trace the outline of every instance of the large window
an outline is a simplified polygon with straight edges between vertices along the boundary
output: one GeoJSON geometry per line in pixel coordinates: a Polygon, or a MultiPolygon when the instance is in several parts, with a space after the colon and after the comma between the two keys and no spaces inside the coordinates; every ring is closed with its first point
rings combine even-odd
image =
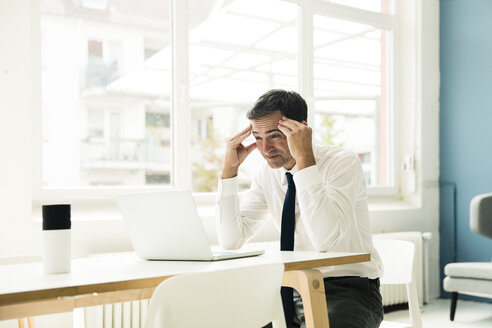
{"type": "MultiPolygon", "coordinates": [[[[97,186],[138,186],[160,182],[169,185],[171,175],[169,118],[169,113],[170,81],[164,76],[157,81],[146,77],[148,84],[134,89],[125,88],[125,80],[133,80],[147,63],[149,52],[160,46],[160,50],[170,46],[169,1],[99,1],[43,0],[41,4],[42,56],[43,148],[42,186],[46,188],[73,188],[97,186]],[[155,40],[150,49],[148,40],[155,40]]],[[[171,65],[170,58],[160,61],[160,68],[169,74],[171,65]]]]}
{"type": "Polygon", "coordinates": [[[313,21],[314,29],[313,53],[314,61],[314,83],[315,137],[318,142],[339,145],[355,151],[360,157],[368,186],[388,186],[392,178],[389,171],[390,151],[388,135],[390,114],[389,109],[391,97],[391,33],[390,29],[322,15],[314,15],[313,21]]]}
{"type": "MultiPolygon", "coordinates": [[[[215,191],[224,153],[225,140],[245,128],[248,124],[245,114],[256,98],[266,91],[273,88],[298,89],[298,38],[297,27],[298,5],[278,0],[235,0],[223,5],[199,25],[189,30],[189,83],[191,122],[191,135],[192,189],[199,192],[215,191]],[[208,132],[199,134],[199,130],[208,132]]],[[[259,153],[255,150],[240,168],[239,183],[241,188],[248,187],[255,169],[262,159],[259,153]]],[[[200,0],[190,0],[189,11],[190,18],[200,0]]],[[[246,143],[254,142],[251,137],[246,143]]]]}
{"type": "MultiPolygon", "coordinates": [[[[43,104],[42,167],[39,171],[40,189],[78,189],[90,193],[91,188],[141,188],[157,186],[187,187],[196,192],[215,192],[226,140],[249,124],[244,115],[259,95],[272,88],[299,90],[310,106],[310,124],[314,127],[316,143],[339,145],[355,151],[360,156],[368,186],[380,188],[394,188],[392,136],[393,120],[393,53],[395,21],[390,0],[343,0],[321,1],[269,0],[188,0],[186,6],[184,0],[100,1],[43,0],[41,5],[42,49],[42,100],[43,104]],[[174,33],[185,30],[186,35],[174,33]]],[[[256,150],[240,169],[240,187],[247,188],[257,166],[263,160],[256,150]]]]}

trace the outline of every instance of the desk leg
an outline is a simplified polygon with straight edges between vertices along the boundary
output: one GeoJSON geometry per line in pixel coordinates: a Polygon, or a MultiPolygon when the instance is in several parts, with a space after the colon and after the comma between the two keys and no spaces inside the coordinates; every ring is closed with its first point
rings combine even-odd
{"type": "MultiPolygon", "coordinates": [[[[18,318],[18,328],[24,328],[25,326],[25,319],[27,318],[18,318]]],[[[34,319],[32,317],[28,317],[27,320],[28,324],[28,328],[34,328],[34,319]]]]}
{"type": "Polygon", "coordinates": [[[298,291],[303,301],[306,325],[307,328],[329,328],[328,314],[325,295],[323,277],[320,271],[315,269],[311,269],[307,270],[299,270],[285,271],[282,286],[291,287],[298,291]]]}

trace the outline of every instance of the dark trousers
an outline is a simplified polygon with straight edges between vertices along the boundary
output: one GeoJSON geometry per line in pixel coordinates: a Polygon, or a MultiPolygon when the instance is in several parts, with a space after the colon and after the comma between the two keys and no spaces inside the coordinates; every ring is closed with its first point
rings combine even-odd
{"type": "MultiPolygon", "coordinates": [[[[383,310],[382,301],[379,289],[379,279],[372,279],[357,277],[330,277],[324,279],[324,283],[325,289],[330,328],[378,328],[383,319],[383,310]]],[[[296,318],[294,318],[295,325],[291,327],[305,327],[304,312],[301,298],[298,293],[294,289],[294,300],[296,307],[296,318]]],[[[270,328],[272,324],[265,326],[270,328]]]]}

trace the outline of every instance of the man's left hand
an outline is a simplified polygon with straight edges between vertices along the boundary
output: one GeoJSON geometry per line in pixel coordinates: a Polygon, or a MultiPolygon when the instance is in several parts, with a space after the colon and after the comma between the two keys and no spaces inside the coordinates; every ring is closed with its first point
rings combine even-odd
{"type": "Polygon", "coordinates": [[[308,126],[306,121],[298,122],[283,116],[279,122],[278,129],[286,135],[289,148],[290,151],[295,160],[299,170],[316,164],[312,147],[312,129],[308,126]]]}

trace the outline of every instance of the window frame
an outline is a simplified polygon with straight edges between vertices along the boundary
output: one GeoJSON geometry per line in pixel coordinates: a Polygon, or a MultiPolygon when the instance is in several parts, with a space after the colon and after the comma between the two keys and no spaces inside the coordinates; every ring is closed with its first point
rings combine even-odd
{"type": "MultiPolygon", "coordinates": [[[[136,192],[180,188],[191,188],[191,166],[189,152],[177,150],[189,148],[191,138],[190,133],[189,79],[188,28],[187,16],[188,12],[188,1],[178,0],[170,0],[170,8],[172,55],[172,88],[170,117],[171,127],[171,182],[169,186],[109,187],[75,187],[71,188],[43,187],[42,182],[43,166],[42,150],[44,121],[41,106],[34,106],[33,117],[33,203],[68,201],[93,202],[106,202],[114,200],[115,195],[128,192],[136,192]]],[[[398,98],[397,92],[398,74],[399,66],[395,59],[398,55],[398,17],[394,14],[379,13],[320,0],[281,0],[299,5],[298,19],[299,57],[299,91],[305,98],[308,105],[309,123],[313,123],[314,116],[313,79],[313,15],[320,15],[362,23],[392,30],[392,40],[388,57],[390,64],[388,112],[388,140],[390,177],[391,185],[386,187],[367,187],[367,194],[372,197],[397,196],[400,183],[396,168],[397,160],[397,112],[394,108],[398,98]]],[[[216,193],[195,193],[195,197],[199,205],[212,204],[216,193]]],[[[36,50],[41,56],[41,43],[38,41],[36,50]]],[[[41,79],[39,79],[39,91],[41,88],[41,79]]],[[[40,7],[37,15],[41,17],[40,7]]]]}
{"type": "Polygon", "coordinates": [[[301,39],[299,53],[301,54],[300,87],[301,93],[307,97],[308,109],[308,120],[310,125],[312,125],[315,113],[314,110],[313,83],[314,79],[313,68],[313,23],[314,15],[321,15],[334,18],[346,20],[357,23],[372,25],[379,28],[384,28],[392,31],[389,52],[387,57],[390,62],[389,76],[388,76],[390,88],[388,95],[388,143],[389,157],[388,162],[390,186],[367,186],[367,195],[379,197],[398,195],[399,177],[396,173],[397,160],[396,135],[397,114],[395,107],[398,98],[397,93],[398,88],[397,83],[397,72],[399,68],[396,62],[398,51],[398,20],[395,14],[379,13],[342,5],[321,0],[310,0],[306,1],[298,0],[283,0],[298,3],[300,6],[302,21],[300,25],[301,30],[299,34],[303,36],[301,39]],[[302,58],[309,58],[309,63],[302,63],[302,58]]]}

